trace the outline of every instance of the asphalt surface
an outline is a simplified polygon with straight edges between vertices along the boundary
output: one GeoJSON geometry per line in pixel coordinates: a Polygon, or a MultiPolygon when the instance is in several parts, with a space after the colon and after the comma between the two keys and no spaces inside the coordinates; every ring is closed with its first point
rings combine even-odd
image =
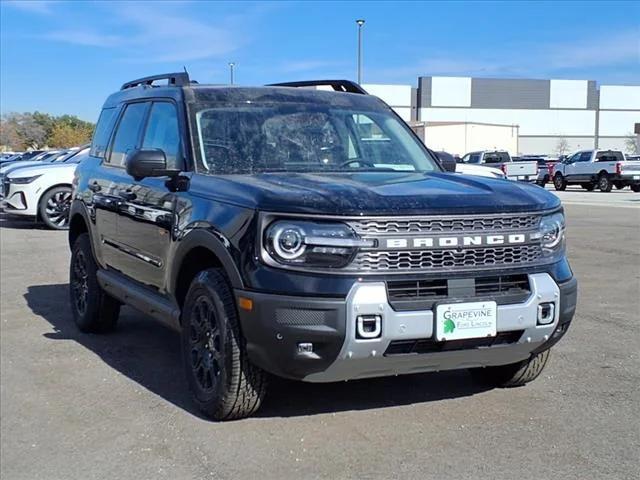
{"type": "MultiPolygon", "coordinates": [[[[319,385],[274,380],[262,410],[253,418],[227,423],[214,423],[201,418],[191,403],[179,361],[179,341],[176,334],[131,309],[124,309],[118,332],[103,336],[80,334],[73,325],[67,301],[68,252],[65,233],[33,228],[32,223],[0,220],[1,257],[0,346],[0,409],[1,431],[0,476],[4,479],[163,479],[217,478],[304,479],[308,478],[507,479],[639,479],[640,428],[640,208],[625,208],[613,200],[605,208],[567,202],[569,257],[580,282],[579,307],[569,334],[555,348],[543,376],[524,388],[484,390],[474,386],[466,372],[448,372],[319,385]]],[[[615,195],[592,196],[605,203],[615,195]]]]}

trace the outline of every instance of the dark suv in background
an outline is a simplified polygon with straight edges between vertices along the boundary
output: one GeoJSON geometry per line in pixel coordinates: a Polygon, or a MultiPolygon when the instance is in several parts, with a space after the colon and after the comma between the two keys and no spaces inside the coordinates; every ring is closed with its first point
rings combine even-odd
{"type": "Polygon", "coordinates": [[[387,105],[349,81],[304,82],[253,88],[198,85],[182,72],[131,81],[107,99],[97,124],[89,157],[77,167],[70,217],[70,297],[75,321],[82,331],[99,332],[114,329],[123,302],[181,330],[184,367],[196,403],[206,415],[218,419],[240,418],[256,411],[265,395],[267,373],[314,383],[468,367],[477,381],[500,386],[521,386],[537,377],[547,362],[550,348],[565,334],[575,311],[577,284],[565,256],[564,215],[558,198],[533,185],[447,173],[401,119],[387,105]],[[333,93],[305,87],[332,86],[333,93]]]}

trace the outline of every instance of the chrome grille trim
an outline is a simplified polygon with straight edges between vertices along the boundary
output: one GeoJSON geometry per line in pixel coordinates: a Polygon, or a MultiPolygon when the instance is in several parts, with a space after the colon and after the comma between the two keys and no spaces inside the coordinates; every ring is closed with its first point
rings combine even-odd
{"type": "Polygon", "coordinates": [[[514,215],[467,216],[449,217],[382,219],[365,219],[347,222],[359,235],[397,234],[422,233],[457,232],[500,231],[518,231],[538,228],[541,214],[518,214],[514,215]]]}
{"type": "Polygon", "coordinates": [[[430,271],[447,270],[459,270],[495,267],[528,265],[537,263],[542,255],[542,248],[538,245],[483,248],[471,248],[460,251],[450,250],[360,251],[349,265],[342,270],[348,271],[361,272],[386,272],[426,270],[430,271]]]}

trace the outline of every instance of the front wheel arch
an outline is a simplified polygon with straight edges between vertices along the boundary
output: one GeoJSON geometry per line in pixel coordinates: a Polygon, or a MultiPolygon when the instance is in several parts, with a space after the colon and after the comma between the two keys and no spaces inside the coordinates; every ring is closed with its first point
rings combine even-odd
{"type": "Polygon", "coordinates": [[[184,238],[179,241],[180,243],[173,257],[171,269],[168,273],[167,286],[168,292],[173,295],[178,304],[182,305],[191,281],[198,273],[208,268],[218,268],[223,271],[234,289],[243,289],[244,285],[239,271],[229,249],[217,235],[208,230],[200,229],[191,232],[184,238]],[[192,269],[191,264],[192,258],[200,260],[192,269]]]}

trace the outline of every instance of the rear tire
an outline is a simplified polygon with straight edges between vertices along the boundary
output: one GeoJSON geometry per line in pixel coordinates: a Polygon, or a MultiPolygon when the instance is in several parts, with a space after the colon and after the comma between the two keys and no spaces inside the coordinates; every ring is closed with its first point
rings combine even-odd
{"type": "Polygon", "coordinates": [[[72,249],[70,268],[70,292],[71,308],[75,323],[82,332],[98,333],[112,331],[116,327],[121,304],[115,299],[107,294],[99,285],[96,274],[98,269],[93,256],[89,235],[83,232],[76,240],[72,249]]]}
{"type": "Polygon", "coordinates": [[[71,203],[72,187],[62,186],[53,188],[43,194],[40,200],[38,211],[40,218],[49,229],[61,230],[65,230],[69,228],[69,211],[71,203]]]}
{"type": "Polygon", "coordinates": [[[601,173],[598,178],[598,187],[602,193],[603,192],[607,193],[612,190],[613,185],[609,176],[607,173],[601,173]]]}
{"type": "Polygon", "coordinates": [[[557,173],[554,177],[553,181],[554,185],[556,191],[562,191],[566,190],[567,184],[566,179],[559,173],[557,173]]]}
{"type": "Polygon", "coordinates": [[[251,415],[258,410],[266,392],[266,373],[249,362],[245,340],[241,332],[235,304],[235,298],[226,278],[219,269],[209,269],[198,274],[192,282],[186,297],[182,314],[182,343],[183,361],[189,386],[196,404],[206,416],[216,420],[227,420],[243,418],[251,415]]]}
{"type": "Polygon", "coordinates": [[[596,185],[593,183],[582,183],[581,186],[584,189],[588,191],[592,191],[595,189],[596,185]]]}
{"type": "Polygon", "coordinates": [[[640,192],[640,184],[634,184],[630,186],[630,187],[633,192],[640,192]]]}
{"type": "Polygon", "coordinates": [[[547,363],[550,353],[550,349],[535,355],[526,360],[512,364],[501,366],[478,368],[470,369],[470,373],[475,381],[480,384],[493,387],[515,387],[522,386],[536,379],[542,372],[547,363]]]}

